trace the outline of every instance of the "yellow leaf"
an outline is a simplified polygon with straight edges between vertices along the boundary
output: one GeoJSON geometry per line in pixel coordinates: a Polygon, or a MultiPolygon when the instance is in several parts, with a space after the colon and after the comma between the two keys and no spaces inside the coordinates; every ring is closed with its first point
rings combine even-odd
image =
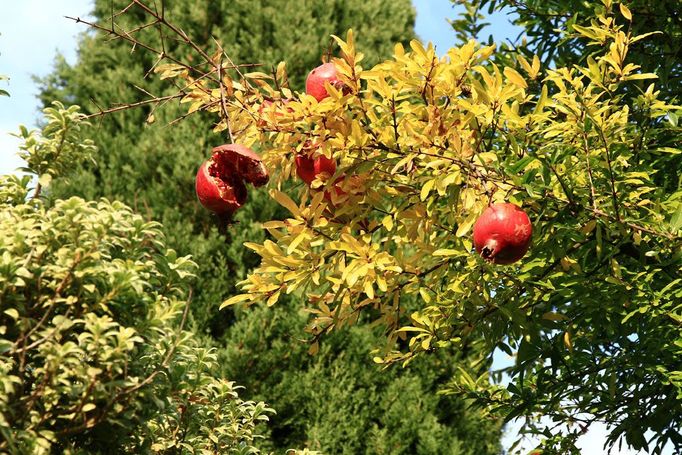
{"type": "Polygon", "coordinates": [[[524,57],[518,54],[517,59],[518,61],[526,72],[530,75],[532,71],[532,67],[524,57]]]}
{"type": "Polygon", "coordinates": [[[573,29],[583,36],[593,39],[597,40],[597,35],[593,29],[591,28],[585,27],[575,24],[573,24],[573,29]]]}
{"type": "Polygon", "coordinates": [[[456,232],[456,237],[461,237],[466,235],[474,224],[477,217],[477,212],[472,212],[460,223],[456,232]]]}
{"type": "Polygon", "coordinates": [[[434,256],[454,256],[459,254],[459,251],[454,249],[438,249],[431,254],[434,256]]]}
{"type": "Polygon", "coordinates": [[[596,219],[592,219],[594,220],[591,220],[584,226],[580,229],[580,232],[585,235],[590,233],[595,228],[597,223],[596,219]]]}
{"type": "Polygon", "coordinates": [[[398,59],[404,56],[405,52],[404,46],[400,43],[396,43],[394,46],[394,58],[398,59]]]}
{"type": "Polygon", "coordinates": [[[220,305],[219,309],[222,309],[226,307],[252,299],[252,296],[249,294],[241,294],[234,296],[226,300],[220,305]]]}
{"type": "Polygon", "coordinates": [[[420,197],[421,201],[425,201],[428,196],[429,193],[433,187],[435,183],[435,180],[428,180],[423,186],[420,193],[420,197]]]}
{"type": "Polygon", "coordinates": [[[387,215],[382,219],[382,223],[386,230],[391,231],[393,228],[394,227],[393,218],[391,215],[387,215]]]}
{"type": "Polygon", "coordinates": [[[287,224],[281,221],[273,220],[275,221],[268,221],[263,223],[262,226],[265,229],[277,229],[286,228],[287,224]]]}
{"type": "Polygon", "coordinates": [[[514,84],[522,88],[528,88],[527,84],[523,77],[515,70],[509,67],[505,67],[504,71],[504,75],[514,84]]]}
{"type": "Polygon", "coordinates": [[[540,61],[537,55],[534,55],[532,65],[532,70],[530,73],[531,78],[535,79],[537,76],[539,72],[540,68],[540,61]]]}
{"type": "Polygon", "coordinates": [[[641,80],[652,79],[656,79],[659,77],[658,76],[652,73],[642,73],[640,74],[635,74],[629,75],[623,78],[623,80],[641,80]]]}
{"type": "Polygon", "coordinates": [[[573,347],[571,337],[570,332],[566,331],[563,336],[563,340],[564,344],[569,351],[572,351],[573,347]]]}
{"type": "Polygon", "coordinates": [[[377,285],[379,289],[383,292],[386,292],[388,288],[386,280],[381,276],[377,276],[377,285]]]}
{"type": "Polygon", "coordinates": [[[421,42],[415,39],[410,41],[410,46],[414,52],[423,58],[426,58],[426,51],[423,46],[421,42]]]}
{"type": "Polygon", "coordinates": [[[287,249],[287,254],[289,255],[294,252],[300,243],[304,240],[305,240],[307,233],[303,231],[291,242],[287,249]]]}
{"type": "Polygon", "coordinates": [[[286,62],[282,61],[277,65],[276,72],[276,76],[278,81],[284,81],[287,79],[286,68],[286,62]]]}
{"type": "Polygon", "coordinates": [[[367,296],[371,299],[374,299],[375,295],[372,283],[370,280],[366,280],[364,286],[364,291],[367,296]]]}
{"type": "Polygon", "coordinates": [[[632,14],[628,7],[624,4],[622,3],[619,5],[621,14],[629,21],[632,21],[632,14]]]}
{"type": "Polygon", "coordinates": [[[548,90],[546,85],[543,85],[541,91],[540,97],[533,112],[535,114],[541,113],[543,109],[547,103],[548,99],[548,90]]]}
{"type": "Polygon", "coordinates": [[[203,99],[199,99],[191,104],[189,109],[188,110],[188,114],[194,113],[200,109],[204,106],[204,101],[203,99]]]}
{"type": "Polygon", "coordinates": [[[280,291],[278,289],[278,291],[272,294],[268,299],[266,303],[267,306],[269,307],[275,304],[278,300],[280,295],[280,291]]]}
{"type": "Polygon", "coordinates": [[[289,210],[296,217],[300,216],[300,209],[289,196],[282,192],[277,190],[271,190],[270,194],[278,203],[289,210]]]}

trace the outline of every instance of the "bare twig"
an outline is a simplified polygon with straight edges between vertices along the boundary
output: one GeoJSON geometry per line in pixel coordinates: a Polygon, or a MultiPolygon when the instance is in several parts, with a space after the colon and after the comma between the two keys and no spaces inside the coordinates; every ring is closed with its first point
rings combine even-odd
{"type": "Polygon", "coordinates": [[[162,97],[153,98],[137,102],[122,105],[102,110],[102,109],[98,112],[91,114],[85,116],[86,119],[97,117],[113,113],[130,109],[142,106],[161,102],[180,98],[184,96],[184,93],[178,93],[162,97]]]}

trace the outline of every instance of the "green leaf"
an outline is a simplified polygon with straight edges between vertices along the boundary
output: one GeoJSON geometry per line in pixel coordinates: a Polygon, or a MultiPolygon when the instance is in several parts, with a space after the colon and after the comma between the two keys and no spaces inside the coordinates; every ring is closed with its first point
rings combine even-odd
{"type": "Polygon", "coordinates": [[[510,172],[514,173],[518,173],[520,171],[524,169],[536,158],[532,157],[534,156],[526,155],[508,168],[510,172]]]}
{"type": "Polygon", "coordinates": [[[653,150],[655,152],[659,152],[668,153],[676,155],[682,153],[682,150],[676,148],[668,147],[660,147],[653,150]]]}
{"type": "Polygon", "coordinates": [[[569,318],[564,315],[554,312],[547,312],[543,314],[542,318],[546,320],[555,321],[560,321],[569,320],[567,319],[569,318]]]}
{"type": "Polygon", "coordinates": [[[682,228],[682,202],[678,202],[677,207],[677,209],[671,218],[670,223],[671,228],[675,231],[676,231],[682,228]]]}
{"type": "Polygon", "coordinates": [[[13,345],[13,343],[9,341],[4,339],[0,339],[0,354],[3,354],[11,349],[13,345]]]}

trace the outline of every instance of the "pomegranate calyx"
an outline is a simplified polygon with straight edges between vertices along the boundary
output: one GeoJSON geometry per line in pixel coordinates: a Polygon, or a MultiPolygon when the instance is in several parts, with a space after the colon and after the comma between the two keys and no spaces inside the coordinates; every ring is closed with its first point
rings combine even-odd
{"type": "Polygon", "coordinates": [[[499,250],[499,244],[497,240],[493,238],[490,238],[483,247],[481,251],[481,257],[486,260],[491,261],[495,258],[499,250]]]}

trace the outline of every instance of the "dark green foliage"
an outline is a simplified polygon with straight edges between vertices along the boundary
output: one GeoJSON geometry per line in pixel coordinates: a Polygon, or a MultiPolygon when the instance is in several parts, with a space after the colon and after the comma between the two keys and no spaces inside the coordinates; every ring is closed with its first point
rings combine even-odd
{"type": "Polygon", "coordinates": [[[271,419],[269,439],[275,447],[307,447],[328,454],[490,454],[499,453],[498,421],[481,419],[480,415],[467,409],[463,402],[455,397],[435,394],[441,384],[453,374],[461,354],[451,351],[416,360],[408,369],[396,367],[385,370],[371,361],[370,349],[381,342],[382,335],[364,326],[358,326],[334,332],[322,342],[319,353],[313,357],[307,353],[309,345],[298,339],[305,326],[308,314],[289,303],[269,308],[255,307],[240,315],[230,331],[220,359],[225,375],[250,385],[243,393],[251,399],[266,397],[278,406],[278,414],[271,419]]]}
{"type": "MultiPolygon", "coordinates": [[[[523,28],[524,43],[518,38],[512,47],[496,54],[497,61],[514,67],[519,54],[529,59],[536,53],[543,62],[541,76],[534,82],[539,85],[549,69],[582,67],[597,68],[595,60],[611,49],[608,40],[600,41],[598,35],[591,36],[594,24],[607,23],[597,15],[607,13],[627,36],[647,35],[630,45],[624,62],[642,67],[637,71],[654,73],[658,78],[627,84],[606,84],[603,99],[618,100],[624,105],[612,111],[628,113],[628,126],[637,128],[632,145],[620,148],[616,153],[633,152],[625,161],[630,172],[636,169],[656,183],[657,210],[670,211],[661,220],[661,226],[670,226],[677,234],[660,243],[672,250],[657,264],[652,258],[654,248],[626,238],[614,244],[613,258],[625,269],[640,268],[623,281],[634,287],[620,297],[609,284],[608,273],[600,276],[604,260],[590,264],[589,285],[584,290],[561,293],[552,302],[555,308],[569,307],[567,315],[571,321],[575,315],[586,321],[574,327],[584,329],[589,324],[589,337],[573,341],[572,354],[566,362],[559,355],[570,342],[555,334],[528,336],[520,343],[516,365],[510,369],[514,382],[508,389],[517,397],[515,405],[509,408],[510,416],[520,416],[542,407],[556,421],[570,399],[572,391],[582,391],[575,408],[589,412],[582,424],[586,428],[597,418],[610,424],[607,444],[625,443],[636,449],[659,453],[665,443],[679,451],[682,441],[679,431],[682,418],[680,403],[679,309],[680,285],[680,239],[678,230],[682,224],[682,155],[679,151],[680,141],[679,106],[682,97],[682,2],[675,0],[655,2],[640,0],[609,1],[541,0],[473,0],[465,2],[468,16],[452,23],[459,38],[465,40],[480,31],[481,12],[506,11],[514,24],[523,28]],[[652,91],[671,109],[659,118],[645,99],[652,91]],[[538,353],[552,361],[538,368],[535,376],[523,370],[538,353]],[[533,383],[533,389],[523,388],[524,381],[533,383]],[[584,309],[577,310],[581,301],[588,302],[584,309]],[[568,373],[557,374],[564,365],[568,373]],[[609,299],[616,303],[608,309],[609,299]]],[[[590,119],[581,127],[588,135],[596,126],[590,119]]],[[[565,221],[556,216],[552,221],[552,229],[565,221]]],[[[547,151],[553,142],[547,137],[541,145],[547,151]]],[[[620,229],[624,235],[632,236],[633,228],[620,229]]],[[[548,440],[548,445],[559,444],[560,437],[548,440]]],[[[576,219],[576,213],[571,209],[569,220],[576,219]]],[[[565,174],[574,174],[577,169],[571,168],[565,174]]],[[[568,141],[562,140],[559,147],[565,147],[568,141]]],[[[604,227],[615,230],[612,222],[604,227]]],[[[609,140],[618,134],[605,134],[609,140]]],[[[638,190],[621,193],[629,196],[638,190]]]]}
{"type": "MultiPolygon", "coordinates": [[[[235,286],[258,261],[256,256],[242,245],[244,241],[262,242],[264,234],[258,223],[283,216],[264,190],[249,189],[249,202],[235,214],[235,223],[225,229],[195,201],[194,177],[199,164],[209,156],[211,147],[227,142],[225,136],[210,132],[213,125],[200,113],[168,126],[186,111],[174,101],[154,111],[155,123],[146,123],[152,107],[146,106],[96,119],[93,137],[102,151],[96,156],[97,166],[86,165],[76,170],[67,185],[59,182],[49,189],[52,198],[76,194],[89,199],[103,196],[124,201],[149,220],[160,221],[168,242],[181,254],[190,254],[199,267],[193,288],[191,323],[199,330],[210,335],[219,349],[225,376],[246,387],[246,394],[265,397],[278,412],[270,433],[271,451],[305,446],[331,453],[496,453],[498,445],[499,423],[482,421],[480,415],[464,410],[463,402],[433,394],[448,375],[435,376],[445,359],[425,359],[423,365],[408,371],[379,372],[368,352],[379,341],[370,330],[358,328],[326,340],[318,356],[307,355],[308,345],[297,339],[303,336],[306,315],[297,313],[298,304],[292,301],[289,308],[259,308],[234,315],[233,310],[217,311],[221,301],[235,293],[235,286]]],[[[355,30],[366,58],[362,65],[369,66],[391,55],[394,43],[411,40],[414,12],[409,0],[297,1],[210,0],[197,2],[165,1],[167,18],[179,26],[200,45],[211,50],[213,35],[237,63],[266,62],[260,70],[267,72],[281,60],[286,60],[292,89],[302,91],[306,72],[319,64],[329,45],[329,34],[345,35],[347,28],[355,30]]],[[[58,60],[56,72],[43,81],[42,100],[61,99],[83,105],[92,114],[121,102],[134,102],[148,98],[134,84],[158,96],[173,93],[167,81],[160,81],[153,75],[143,79],[145,72],[155,64],[156,55],[138,48],[131,54],[130,45],[90,33],[81,39],[79,61],[73,68],[58,60]]],[[[185,45],[168,40],[165,48],[176,57],[185,59],[193,52],[185,45]]],[[[117,18],[117,24],[131,26],[148,21],[133,10],[117,18]]],[[[111,1],[97,1],[95,14],[105,25],[111,12],[111,1]]],[[[136,35],[139,40],[160,47],[158,32],[150,28],[136,35]]],[[[115,1],[117,7],[129,2],[115,1]]]]}

